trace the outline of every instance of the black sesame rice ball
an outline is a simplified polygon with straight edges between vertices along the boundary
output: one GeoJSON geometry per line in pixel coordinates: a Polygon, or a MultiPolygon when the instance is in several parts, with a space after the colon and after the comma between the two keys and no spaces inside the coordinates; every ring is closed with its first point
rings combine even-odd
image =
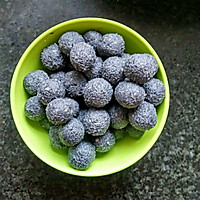
{"type": "Polygon", "coordinates": [[[39,123],[41,126],[43,128],[47,130],[49,130],[51,126],[52,126],[54,125],[50,122],[49,121],[46,117],[42,119],[39,121],[39,123]]]}
{"type": "Polygon", "coordinates": [[[43,50],[41,54],[41,60],[45,68],[46,68],[52,71],[58,70],[65,67],[65,60],[64,56],[61,52],[58,45],[57,44],[53,44],[49,46],[44,49],[43,50]]]}
{"type": "Polygon", "coordinates": [[[111,127],[115,129],[122,129],[127,126],[128,122],[129,124],[128,117],[128,113],[127,109],[126,109],[119,105],[115,104],[113,105],[109,108],[108,112],[110,116],[111,122],[111,127]]]}
{"type": "Polygon", "coordinates": [[[77,32],[73,31],[71,31],[64,33],[59,39],[58,41],[59,47],[64,54],[68,56],[70,55],[70,52],[73,46],[78,43],[80,42],[84,42],[84,38],[77,32]]]}
{"type": "Polygon", "coordinates": [[[102,78],[103,78],[108,81],[113,85],[117,85],[116,84],[124,79],[123,70],[123,62],[122,58],[115,56],[107,58],[104,62],[103,61],[102,78]]]}
{"type": "Polygon", "coordinates": [[[25,105],[24,110],[26,117],[34,121],[38,121],[44,118],[45,116],[45,109],[43,104],[39,101],[37,96],[32,96],[34,97],[30,97],[26,102],[25,105]]]}
{"type": "Polygon", "coordinates": [[[84,115],[83,119],[83,123],[85,130],[86,133],[93,136],[97,136],[102,135],[106,132],[109,127],[110,123],[110,117],[107,111],[106,111],[102,109],[96,110],[98,109],[89,109],[84,115]]]}
{"type": "Polygon", "coordinates": [[[59,135],[60,129],[61,131],[61,126],[55,125],[54,125],[50,127],[48,136],[49,136],[50,143],[53,148],[57,149],[61,149],[66,150],[67,148],[67,146],[63,144],[60,140],[59,135]]]}
{"type": "Polygon", "coordinates": [[[102,34],[98,32],[93,30],[94,31],[90,31],[86,32],[83,36],[85,40],[85,42],[89,44],[90,44],[95,50],[97,46],[102,39],[102,34]]]}
{"type": "Polygon", "coordinates": [[[74,118],[71,120],[66,124],[62,127],[59,133],[59,135],[61,142],[67,146],[74,146],[79,143],[81,142],[84,137],[84,132],[85,132],[83,124],[78,120],[78,119],[74,118]]]}
{"type": "Polygon", "coordinates": [[[151,79],[157,72],[158,68],[158,64],[154,56],[153,56],[149,54],[145,53],[143,54],[134,54],[129,57],[126,62],[124,69],[124,75],[132,81],[137,83],[139,84],[143,84],[151,79]]]}
{"type": "Polygon", "coordinates": [[[51,101],[51,102],[47,104],[46,111],[46,115],[49,121],[53,124],[54,124],[58,125],[67,123],[68,121],[72,119],[74,110],[73,109],[72,105],[70,104],[69,103],[67,99],[59,98],[57,98],[51,101]]]}
{"type": "Polygon", "coordinates": [[[124,138],[126,134],[126,130],[125,130],[127,126],[125,128],[121,129],[111,129],[111,131],[114,135],[115,136],[115,140],[119,140],[124,138]]]}
{"type": "Polygon", "coordinates": [[[26,75],[23,81],[23,84],[26,91],[31,95],[36,95],[38,90],[38,89],[44,81],[48,80],[49,78],[48,74],[44,71],[42,70],[37,70],[33,71],[26,75]]]}
{"type": "Polygon", "coordinates": [[[152,128],[156,125],[157,121],[157,115],[156,110],[153,104],[152,104],[148,102],[144,101],[134,110],[129,112],[129,121],[132,126],[137,129],[141,131],[143,131],[148,130],[152,128]]]}
{"type": "Polygon", "coordinates": [[[154,78],[152,78],[152,79],[144,84],[143,87],[146,93],[146,97],[145,100],[151,103],[155,106],[156,106],[162,103],[163,100],[165,96],[165,87],[163,83],[163,82],[158,79],[154,78]]]}
{"type": "Polygon", "coordinates": [[[64,84],[65,80],[65,74],[67,74],[63,71],[58,71],[60,72],[53,73],[49,76],[51,80],[52,79],[57,80],[64,84]]]}
{"type": "Polygon", "coordinates": [[[114,94],[116,101],[122,106],[126,108],[134,108],[138,106],[138,105],[144,101],[146,95],[144,89],[138,85],[131,82],[128,82],[125,81],[121,82],[116,86],[114,94]]]}
{"type": "Polygon", "coordinates": [[[102,78],[97,78],[90,80],[86,85],[84,91],[84,100],[87,105],[98,108],[104,107],[106,105],[111,101],[113,92],[113,89],[110,83],[104,79],[102,78]]]}
{"type": "Polygon", "coordinates": [[[74,147],[70,147],[68,153],[68,160],[69,164],[72,168],[80,170],[84,170],[88,169],[88,168],[92,162],[95,158],[96,154],[94,145],[91,144],[91,143],[84,141],[80,142],[78,145],[74,147]]]}
{"type": "Polygon", "coordinates": [[[91,68],[90,70],[85,72],[86,77],[90,80],[96,78],[100,78],[102,73],[103,65],[103,61],[101,57],[96,57],[95,62],[91,68]]]}
{"type": "Polygon", "coordinates": [[[111,56],[119,56],[124,52],[125,48],[125,43],[123,37],[116,33],[109,33],[104,35],[103,34],[102,40],[98,43],[97,50],[99,55],[102,56],[108,57],[111,56]]]}
{"type": "Polygon", "coordinates": [[[38,90],[38,91],[37,95],[40,101],[45,105],[46,105],[54,99],[59,98],[64,98],[65,96],[65,89],[63,85],[60,81],[52,79],[50,79],[48,80],[43,82],[43,83],[38,90]]]}
{"type": "Polygon", "coordinates": [[[87,82],[86,78],[79,72],[74,70],[74,71],[67,72],[65,75],[65,79],[64,84],[66,92],[66,95],[72,98],[74,98],[82,96],[83,94],[84,89],[87,82]]]}
{"type": "Polygon", "coordinates": [[[125,132],[130,135],[133,139],[138,139],[142,137],[145,132],[146,131],[142,131],[135,128],[130,124],[125,128],[125,132]]]}
{"type": "Polygon", "coordinates": [[[95,151],[96,150],[98,152],[103,153],[107,152],[112,149],[115,143],[115,137],[113,133],[112,133],[108,130],[104,135],[96,137],[94,140],[95,151]]]}
{"type": "Polygon", "coordinates": [[[71,63],[76,70],[79,71],[84,72],[90,70],[93,65],[94,65],[96,57],[96,53],[92,46],[89,45],[89,44],[82,42],[81,42],[74,45],[70,52],[70,59],[71,63]]]}

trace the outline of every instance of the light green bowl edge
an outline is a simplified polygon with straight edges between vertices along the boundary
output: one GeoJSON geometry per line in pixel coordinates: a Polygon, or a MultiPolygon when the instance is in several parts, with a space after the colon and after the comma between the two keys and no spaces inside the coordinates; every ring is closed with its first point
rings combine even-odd
{"type": "Polygon", "coordinates": [[[54,26],[43,33],[34,40],[28,47],[23,54],[19,61],[13,74],[10,90],[10,98],[11,110],[15,124],[20,135],[24,142],[35,155],[47,164],[56,169],[63,172],[73,175],[87,177],[94,177],[103,176],[115,173],[127,168],[135,163],[143,157],[151,148],[157,140],[161,133],[163,129],[167,119],[169,108],[170,97],[168,80],[162,63],[160,59],[155,51],[147,41],[140,35],[135,31],[128,27],[118,22],[116,22],[112,20],[101,18],[86,17],[84,18],[80,18],[69,20],[54,26]],[[126,162],[124,165],[119,168],[115,168],[115,170],[109,169],[106,172],[102,173],[95,172],[95,174],[87,173],[82,173],[82,171],[66,171],[66,169],[61,168],[48,161],[46,158],[41,155],[36,151],[34,151],[34,146],[33,148],[32,144],[25,140],[25,139],[21,133],[22,131],[22,126],[18,125],[20,124],[17,117],[17,113],[15,111],[14,93],[16,84],[17,77],[20,69],[21,64],[23,63],[24,59],[29,53],[29,52],[32,48],[43,36],[48,34],[61,27],[66,24],[80,22],[86,20],[104,22],[109,22],[121,27],[123,29],[124,29],[129,32],[132,32],[132,34],[144,43],[150,50],[157,60],[159,65],[159,69],[161,73],[163,76],[163,81],[165,85],[166,90],[165,93],[165,106],[162,118],[163,119],[158,129],[157,130],[157,134],[153,141],[146,146],[145,150],[140,154],[138,154],[137,158],[133,160],[130,160],[130,162],[126,162]]]}

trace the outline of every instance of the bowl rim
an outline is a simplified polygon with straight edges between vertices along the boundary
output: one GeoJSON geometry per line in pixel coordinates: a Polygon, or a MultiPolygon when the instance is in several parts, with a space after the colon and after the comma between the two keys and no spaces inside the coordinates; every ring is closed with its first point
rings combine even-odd
{"type": "Polygon", "coordinates": [[[162,63],[156,52],[146,39],[145,39],[138,33],[131,28],[121,23],[109,19],[94,17],[84,17],[82,18],[77,18],[66,21],[58,24],[48,29],[37,37],[33,41],[26,49],[22,55],[14,71],[13,76],[11,81],[10,94],[10,100],[11,110],[14,122],[19,134],[25,143],[28,147],[37,157],[50,166],[60,171],[73,175],[87,177],[96,177],[108,175],[121,171],[129,167],[135,163],[143,157],[152,147],[158,139],[161,134],[167,119],[168,114],[169,110],[170,96],[169,89],[169,85],[166,73],[162,63]],[[106,22],[107,23],[111,23],[132,33],[139,40],[146,45],[148,49],[149,49],[156,59],[159,65],[159,69],[163,77],[163,81],[165,84],[165,106],[162,118],[163,119],[159,126],[157,130],[159,133],[155,139],[146,146],[145,151],[138,155],[136,159],[128,161],[122,166],[117,168],[117,166],[114,170],[108,169],[103,171],[92,173],[88,173],[76,170],[77,171],[70,171],[56,165],[47,159],[36,151],[34,151],[34,148],[26,139],[21,133],[22,129],[19,122],[17,117],[17,113],[14,108],[15,106],[14,95],[15,87],[20,69],[20,67],[24,60],[31,50],[38,42],[42,38],[46,35],[49,34],[59,28],[68,24],[79,22],[84,22],[87,21],[98,21],[102,23],[106,22]]]}

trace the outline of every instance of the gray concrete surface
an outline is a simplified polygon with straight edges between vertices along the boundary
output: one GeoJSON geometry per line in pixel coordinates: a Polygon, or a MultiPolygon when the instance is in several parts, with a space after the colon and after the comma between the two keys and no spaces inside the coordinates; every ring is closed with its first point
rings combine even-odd
{"type": "Polygon", "coordinates": [[[30,1],[20,0],[13,1],[1,0],[0,5],[0,128],[0,199],[28,200],[33,199],[45,200],[78,199],[106,199],[163,200],[200,200],[200,194],[200,94],[200,1],[152,1],[104,0],[100,1],[84,0],[71,1],[67,0],[34,0],[30,1]],[[83,178],[61,173],[50,167],[34,156],[21,139],[15,127],[10,111],[9,96],[10,82],[18,60],[31,41],[45,30],[60,22],[70,19],[85,16],[97,16],[116,20],[131,27],[143,35],[157,51],[164,64],[169,80],[171,91],[171,102],[169,116],[165,127],[158,141],[145,157],[133,166],[116,174],[104,177],[94,178],[83,178]]]}

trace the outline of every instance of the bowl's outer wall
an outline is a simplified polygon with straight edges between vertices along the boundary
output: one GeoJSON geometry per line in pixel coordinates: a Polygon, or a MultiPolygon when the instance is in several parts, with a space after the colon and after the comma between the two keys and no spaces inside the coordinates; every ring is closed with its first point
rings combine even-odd
{"type": "Polygon", "coordinates": [[[26,144],[36,156],[51,166],[57,169],[67,173],[82,176],[100,176],[110,174],[124,169],[133,164],[143,157],[146,154],[156,141],[161,133],[166,121],[169,107],[169,87],[165,71],[161,62],[158,56],[148,42],[137,33],[131,29],[119,23],[109,20],[98,18],[82,18],[65,22],[53,27],[45,32],[37,38],[33,42],[27,49],[21,58],[14,73],[11,85],[11,108],[14,120],[18,131],[26,144]],[[155,56],[159,65],[159,70],[157,74],[157,77],[164,82],[166,89],[166,96],[162,104],[157,107],[158,121],[156,126],[152,129],[146,132],[144,136],[139,140],[134,140],[128,136],[127,136],[122,140],[116,143],[113,149],[109,152],[101,155],[99,154],[88,170],[82,171],[75,170],[69,166],[67,159],[67,152],[53,149],[50,144],[47,131],[40,126],[39,123],[27,119],[24,114],[24,104],[29,96],[23,88],[23,79],[31,71],[39,69],[43,69],[40,59],[40,54],[43,49],[52,43],[56,43],[61,35],[67,31],[76,31],[82,34],[87,31],[94,29],[104,34],[107,33],[118,33],[123,36],[126,44],[126,53],[149,53],[155,56]]]}

